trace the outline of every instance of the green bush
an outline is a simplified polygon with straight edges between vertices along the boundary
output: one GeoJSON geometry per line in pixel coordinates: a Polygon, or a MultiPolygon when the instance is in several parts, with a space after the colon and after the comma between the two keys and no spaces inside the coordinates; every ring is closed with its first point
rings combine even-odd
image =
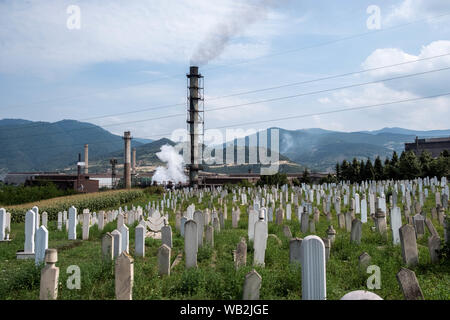
{"type": "Polygon", "coordinates": [[[0,185],[0,205],[14,205],[43,200],[63,196],[72,195],[76,193],[75,190],[61,190],[56,187],[56,185],[50,182],[46,182],[38,186],[22,186],[0,185]]]}

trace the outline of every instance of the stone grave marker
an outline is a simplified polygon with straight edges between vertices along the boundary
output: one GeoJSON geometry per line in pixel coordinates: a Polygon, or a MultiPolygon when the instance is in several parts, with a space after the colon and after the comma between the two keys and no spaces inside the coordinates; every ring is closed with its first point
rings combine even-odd
{"type": "Polygon", "coordinates": [[[246,265],[247,255],[247,245],[245,241],[245,238],[241,238],[241,241],[238,243],[237,248],[235,252],[234,259],[236,269],[238,269],[238,268],[246,265]]]}
{"type": "Polygon", "coordinates": [[[430,253],[431,263],[436,264],[434,263],[439,263],[439,254],[438,252],[441,248],[441,240],[438,236],[434,235],[432,235],[428,240],[428,248],[430,253]]]}
{"type": "Polygon", "coordinates": [[[159,275],[166,275],[170,276],[170,271],[171,267],[170,263],[171,253],[171,248],[165,244],[163,244],[159,247],[158,252],[158,265],[159,275]]]}
{"type": "Polygon", "coordinates": [[[198,238],[197,223],[193,220],[188,220],[185,224],[185,239],[184,243],[185,249],[185,258],[186,268],[197,267],[198,238]]]}
{"type": "Polygon", "coordinates": [[[39,300],[57,300],[58,288],[59,272],[59,268],[55,266],[57,259],[57,249],[47,249],[45,253],[45,267],[41,270],[40,287],[40,291],[39,300]]]}
{"type": "Polygon", "coordinates": [[[255,224],[255,234],[253,246],[254,246],[254,259],[253,264],[258,265],[265,266],[265,252],[267,244],[268,233],[267,224],[264,220],[263,214],[260,212],[259,220],[255,224]]]}
{"type": "Polygon", "coordinates": [[[303,239],[301,246],[302,256],[302,300],[326,300],[326,269],[325,246],[321,238],[317,236],[311,235],[303,239]]]}
{"type": "Polygon", "coordinates": [[[259,300],[260,293],[260,289],[262,280],[261,276],[254,269],[246,275],[243,290],[243,300],[259,300]]]}
{"type": "Polygon", "coordinates": [[[115,294],[117,300],[132,300],[132,291],[134,279],[134,261],[132,257],[124,250],[120,255],[115,262],[115,294]]]}
{"type": "Polygon", "coordinates": [[[351,242],[359,245],[361,243],[362,229],[362,222],[357,219],[354,219],[352,222],[351,232],[351,236],[350,238],[351,242]]]}
{"type": "Polygon", "coordinates": [[[301,264],[302,261],[301,250],[302,239],[300,238],[294,238],[290,240],[289,245],[289,259],[290,263],[297,263],[301,264]]]}
{"type": "Polygon", "coordinates": [[[114,259],[114,246],[113,242],[114,240],[112,235],[110,234],[112,233],[107,232],[102,238],[102,258],[106,261],[110,261],[114,259]]]}
{"type": "Polygon", "coordinates": [[[401,268],[401,269],[396,276],[398,281],[405,300],[424,300],[423,294],[416,277],[414,271],[405,268],[401,268]]]}
{"type": "Polygon", "coordinates": [[[135,229],[135,255],[137,256],[144,257],[145,255],[145,237],[146,229],[143,225],[139,224],[138,224],[135,229]]]}
{"type": "Polygon", "coordinates": [[[70,240],[76,240],[76,236],[77,236],[76,232],[77,220],[77,209],[73,206],[72,205],[69,209],[69,220],[68,218],[69,223],[68,238],[70,240]]]}
{"type": "Polygon", "coordinates": [[[122,248],[122,236],[120,232],[117,229],[112,232],[111,233],[111,234],[113,238],[113,250],[114,256],[113,254],[114,259],[115,259],[120,256],[123,251],[122,248]]]}
{"type": "Polygon", "coordinates": [[[38,230],[36,233],[36,240],[35,261],[35,265],[38,265],[44,262],[45,257],[45,253],[48,248],[48,231],[47,229],[43,224],[38,230]]]}
{"type": "Polygon", "coordinates": [[[414,266],[418,264],[418,253],[415,233],[414,228],[408,224],[406,224],[399,229],[400,241],[402,251],[402,255],[403,261],[406,265],[410,266],[414,266]]]}

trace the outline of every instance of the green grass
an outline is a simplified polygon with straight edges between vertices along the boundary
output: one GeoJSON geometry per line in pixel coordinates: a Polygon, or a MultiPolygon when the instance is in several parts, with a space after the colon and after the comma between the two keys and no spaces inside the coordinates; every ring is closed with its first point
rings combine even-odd
{"type": "MultiPolygon", "coordinates": [[[[241,218],[239,228],[233,229],[231,225],[231,194],[228,205],[228,218],[225,222],[225,229],[215,233],[214,248],[205,245],[198,253],[198,269],[184,270],[184,259],[171,270],[171,276],[158,276],[157,251],[161,244],[160,240],[146,239],[146,257],[136,258],[134,264],[134,276],[133,299],[241,299],[245,274],[253,269],[253,249],[247,238],[247,213],[245,207],[241,205],[241,218]],[[248,246],[247,266],[235,270],[232,255],[241,237],[246,237],[248,246]]],[[[360,245],[350,244],[350,234],[338,227],[334,209],[332,209],[333,218],[332,223],[337,233],[335,242],[331,248],[331,257],[327,264],[327,299],[339,299],[349,291],[367,289],[366,282],[370,274],[358,268],[358,256],[365,251],[372,257],[371,263],[380,267],[381,273],[381,289],[373,291],[384,299],[404,299],[395,276],[403,265],[400,246],[393,246],[390,229],[387,241],[371,229],[373,223],[370,217],[368,223],[363,225],[363,237],[360,245]]],[[[90,229],[89,241],[69,241],[65,232],[56,231],[56,221],[49,221],[49,248],[58,248],[58,261],[56,265],[60,268],[58,299],[115,299],[113,264],[101,261],[101,235],[116,228],[116,221],[106,225],[102,233],[95,226],[90,229]],[[81,290],[69,290],[65,284],[70,276],[66,271],[70,265],[78,265],[81,271],[81,290]]],[[[282,232],[282,227],[271,222],[268,229],[270,234],[274,234],[281,240],[281,244],[273,237],[268,238],[264,267],[255,268],[262,278],[262,284],[260,294],[260,299],[301,299],[301,266],[289,264],[289,241],[282,232]]],[[[34,261],[16,260],[15,256],[16,250],[23,250],[24,240],[24,223],[12,224],[11,243],[0,243],[0,299],[38,299],[39,293],[40,269],[34,266],[34,261]]],[[[419,254],[419,265],[414,270],[426,299],[450,299],[450,268],[448,263],[432,265],[427,247],[427,240],[430,235],[427,230],[425,236],[418,240],[419,254]]],[[[170,211],[170,222],[173,232],[172,263],[179,252],[184,252],[184,240],[175,228],[175,214],[170,211]]],[[[308,234],[301,233],[299,223],[293,211],[292,221],[284,221],[289,226],[294,237],[305,238],[308,234]]],[[[329,223],[322,214],[316,226],[316,236],[325,237],[329,223]]],[[[189,203],[183,202],[183,211],[191,202],[203,210],[211,199],[207,194],[200,205],[195,197],[189,203]]],[[[161,198],[154,195],[137,199],[133,204],[143,206],[150,201],[161,198]]],[[[135,225],[130,227],[130,254],[134,256],[134,229],[135,225]]],[[[434,195],[430,195],[425,204],[424,210],[429,213],[434,203],[434,195]]],[[[432,221],[443,239],[443,229],[436,220],[432,221]]],[[[77,239],[81,239],[81,229],[79,225],[77,239]]],[[[215,199],[214,206],[220,208],[215,199]]]]}

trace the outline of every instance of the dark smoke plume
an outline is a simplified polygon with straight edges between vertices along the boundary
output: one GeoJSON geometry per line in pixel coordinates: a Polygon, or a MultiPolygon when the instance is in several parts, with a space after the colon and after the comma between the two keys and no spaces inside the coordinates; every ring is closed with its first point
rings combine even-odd
{"type": "Polygon", "coordinates": [[[245,4],[235,8],[226,19],[218,23],[198,46],[191,58],[191,65],[201,66],[206,64],[220,55],[225,49],[233,37],[240,34],[249,26],[256,22],[266,18],[268,10],[283,1],[269,0],[261,0],[251,1],[248,0],[240,2],[245,4]]]}

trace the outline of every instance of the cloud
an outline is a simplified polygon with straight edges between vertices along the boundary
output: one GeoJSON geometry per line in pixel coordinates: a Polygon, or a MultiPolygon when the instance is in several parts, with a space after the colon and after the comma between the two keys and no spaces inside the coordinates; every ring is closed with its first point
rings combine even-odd
{"type": "MultiPolygon", "coordinates": [[[[396,126],[408,128],[420,128],[424,130],[433,129],[447,129],[450,115],[450,100],[448,96],[436,98],[395,104],[356,111],[345,112],[331,115],[334,121],[341,119],[349,124],[355,130],[361,130],[376,129],[381,122],[385,126],[396,126]],[[347,120],[351,113],[351,121],[347,120]]],[[[333,105],[332,109],[357,107],[387,103],[395,101],[407,100],[449,92],[448,81],[450,71],[443,71],[437,73],[374,84],[356,88],[342,90],[335,92],[330,95],[318,98],[320,102],[328,101],[327,106],[333,105]]],[[[398,48],[391,48],[377,49],[365,59],[361,66],[366,69],[405,62],[443,54],[450,53],[450,41],[436,41],[422,47],[418,55],[410,54],[398,48]]],[[[388,78],[431,70],[450,66],[450,57],[445,57],[374,71],[354,78],[361,82],[388,78]],[[369,78],[363,80],[363,76],[369,78]]]]}
{"type": "MultiPolygon", "coordinates": [[[[383,25],[390,26],[403,22],[438,16],[450,12],[450,1],[434,0],[403,0],[398,4],[390,6],[388,14],[384,16],[383,25]]],[[[433,23],[431,20],[428,22],[433,23]]]]}
{"type": "MultiPolygon", "coordinates": [[[[390,48],[378,49],[368,56],[362,64],[362,68],[369,69],[423,59],[450,53],[450,41],[443,40],[439,41],[435,41],[427,45],[422,47],[418,55],[411,54],[397,48],[390,48]]],[[[446,70],[438,72],[405,79],[385,82],[388,87],[400,90],[408,90],[419,95],[430,95],[450,90],[448,86],[448,79],[450,71],[446,70]]],[[[442,57],[406,64],[400,66],[372,71],[368,74],[375,79],[382,79],[423,72],[440,69],[450,66],[450,55],[442,57]]]]}
{"type": "MultiPolygon", "coordinates": [[[[160,1],[145,0],[134,2],[122,0],[107,2],[99,0],[79,1],[44,1],[33,0],[25,2],[0,2],[0,73],[24,73],[50,77],[73,72],[90,65],[105,62],[146,61],[160,63],[188,63],[190,57],[200,41],[208,32],[225,14],[240,6],[239,1],[218,0],[214,1],[193,0],[187,1],[170,0],[160,1]],[[65,24],[70,15],[66,13],[67,5],[79,4],[81,15],[81,29],[69,30],[65,24]]],[[[281,14],[269,14],[266,22],[255,24],[240,38],[233,40],[232,47],[223,54],[223,59],[233,59],[241,56],[252,58],[260,52],[266,54],[270,45],[270,38],[276,34],[277,25],[282,23],[281,14]],[[264,32],[269,27],[272,32],[264,32]]]]}

